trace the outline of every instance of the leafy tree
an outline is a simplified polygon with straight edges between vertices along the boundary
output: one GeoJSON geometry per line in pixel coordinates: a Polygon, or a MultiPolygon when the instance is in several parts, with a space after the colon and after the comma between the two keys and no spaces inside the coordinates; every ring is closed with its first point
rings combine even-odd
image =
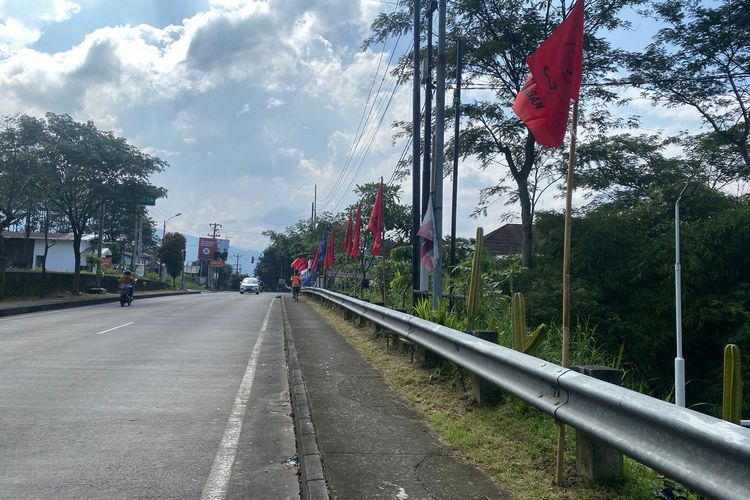
{"type": "Polygon", "coordinates": [[[3,236],[3,232],[29,213],[30,206],[34,201],[36,186],[34,179],[39,173],[39,163],[38,158],[43,127],[38,119],[27,116],[5,117],[0,130],[0,298],[3,296],[7,258],[3,236]]]}
{"type": "Polygon", "coordinates": [[[654,3],[654,18],[667,26],[658,32],[653,41],[643,53],[629,53],[627,60],[634,84],[644,90],[645,95],[650,96],[656,104],[670,107],[687,106],[695,109],[712,132],[709,139],[720,145],[725,146],[741,159],[744,179],[750,177],[750,153],[748,147],[750,132],[750,43],[750,11],[746,1],[723,0],[715,7],[698,0],[663,0],[654,3]]]}
{"type": "Polygon", "coordinates": [[[45,159],[50,172],[49,182],[54,196],[53,203],[66,217],[73,236],[74,257],[76,263],[73,282],[73,292],[78,293],[80,286],[80,272],[79,265],[81,254],[80,247],[81,239],[100,206],[105,200],[115,197],[115,193],[122,192],[136,196],[148,191],[164,194],[163,190],[149,185],[148,178],[150,174],[164,170],[166,162],[146,154],[109,132],[99,131],[92,122],[80,123],[73,120],[70,116],[47,113],[46,118],[46,130],[45,159]]]}
{"type": "Polygon", "coordinates": [[[175,286],[175,278],[182,272],[184,265],[184,253],[186,250],[186,240],[184,236],[177,232],[171,232],[166,234],[158,250],[158,255],[161,260],[166,266],[166,271],[173,279],[173,286],[175,286]]]}
{"type": "MultiPolygon", "coordinates": [[[[462,106],[462,112],[467,122],[461,133],[459,148],[463,155],[476,157],[483,168],[506,169],[512,179],[513,187],[505,190],[505,175],[498,175],[498,185],[485,191],[482,202],[485,206],[494,195],[508,196],[510,201],[519,203],[524,231],[523,260],[525,267],[532,264],[532,224],[536,199],[556,177],[552,168],[562,155],[556,150],[539,147],[528,130],[511,110],[511,105],[529,74],[525,60],[559,23],[573,2],[534,1],[510,2],[499,0],[457,0],[449,6],[447,18],[450,24],[448,31],[460,35],[466,46],[464,61],[464,86],[486,89],[493,96],[462,106]]],[[[623,7],[641,2],[639,0],[591,0],[586,2],[583,82],[597,82],[617,67],[616,53],[603,36],[604,32],[628,25],[617,17],[623,7]]],[[[585,86],[582,90],[581,127],[602,128],[613,122],[605,107],[598,104],[614,102],[617,96],[600,86],[585,86]]],[[[411,1],[398,2],[403,9],[379,15],[371,26],[373,35],[364,42],[365,47],[393,36],[401,36],[411,31],[411,1]]],[[[407,82],[412,54],[406,54],[401,58],[398,70],[402,82],[407,82]]],[[[448,62],[456,59],[449,53],[448,62]]]]}

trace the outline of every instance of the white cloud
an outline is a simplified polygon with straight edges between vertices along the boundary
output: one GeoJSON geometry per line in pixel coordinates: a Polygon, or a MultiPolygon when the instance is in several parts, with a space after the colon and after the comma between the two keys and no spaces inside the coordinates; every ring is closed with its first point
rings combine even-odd
{"type": "Polygon", "coordinates": [[[272,97],[268,99],[267,104],[267,108],[270,108],[269,109],[281,106],[284,104],[284,101],[280,99],[273,97],[272,97]]]}

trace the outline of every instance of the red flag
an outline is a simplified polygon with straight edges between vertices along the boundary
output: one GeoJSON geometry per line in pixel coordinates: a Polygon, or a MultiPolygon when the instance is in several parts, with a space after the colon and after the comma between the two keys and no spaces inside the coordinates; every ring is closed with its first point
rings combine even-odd
{"type": "Polygon", "coordinates": [[[345,232],[344,247],[345,255],[351,255],[352,239],[352,217],[350,212],[349,217],[345,232]]]}
{"type": "Polygon", "coordinates": [[[296,260],[298,261],[296,266],[293,266],[300,272],[301,272],[308,267],[308,259],[305,257],[300,257],[300,258],[296,260]]]}
{"type": "Polygon", "coordinates": [[[380,249],[384,227],[384,223],[382,193],[382,179],[381,181],[376,196],[375,201],[368,224],[368,228],[374,237],[374,241],[372,249],[372,255],[380,255],[380,249]]]}
{"type": "Polygon", "coordinates": [[[300,258],[296,258],[291,262],[290,267],[296,269],[298,264],[300,260],[300,258]]]}
{"type": "Polygon", "coordinates": [[[320,245],[321,244],[319,244],[314,253],[312,262],[310,264],[309,269],[314,271],[316,267],[318,260],[320,245]]]}
{"type": "Polygon", "coordinates": [[[334,261],[335,245],[335,235],[334,230],[332,227],[328,238],[326,252],[324,260],[324,269],[326,269],[332,265],[334,261]]]}
{"type": "Polygon", "coordinates": [[[436,232],[433,207],[432,204],[432,197],[429,197],[427,209],[422,221],[421,226],[417,234],[422,237],[420,249],[420,260],[428,272],[433,272],[435,267],[435,261],[438,255],[439,247],[435,245],[435,236],[436,232]]]}
{"type": "Polygon", "coordinates": [[[351,246],[350,254],[349,255],[355,258],[359,256],[360,238],[361,216],[361,209],[358,205],[353,232],[351,246]]]}
{"type": "Polygon", "coordinates": [[[532,73],[518,94],[512,108],[532,133],[537,143],[545,146],[556,147],[562,145],[567,125],[570,99],[578,101],[582,74],[583,16],[583,0],[578,0],[564,20],[526,61],[532,73]]]}

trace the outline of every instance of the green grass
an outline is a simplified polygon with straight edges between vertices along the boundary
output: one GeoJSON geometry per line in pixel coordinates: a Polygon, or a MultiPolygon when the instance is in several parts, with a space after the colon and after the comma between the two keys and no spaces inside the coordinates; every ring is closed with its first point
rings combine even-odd
{"type": "Polygon", "coordinates": [[[626,457],[624,461],[624,478],[606,486],[596,485],[575,473],[575,431],[566,427],[566,440],[564,482],[562,486],[553,485],[558,428],[553,419],[521,401],[505,395],[496,406],[474,404],[469,396],[471,377],[464,372],[462,385],[458,375],[458,369],[452,365],[445,365],[439,370],[424,370],[416,362],[412,365],[408,354],[399,349],[386,350],[385,339],[371,336],[372,328],[361,329],[343,319],[342,314],[307,299],[310,305],[356,348],[367,361],[381,372],[386,382],[419,412],[432,427],[440,438],[469,462],[487,473],[503,488],[519,498],[552,499],[655,498],[655,490],[664,486],[664,480],[652,470],[626,457]]]}

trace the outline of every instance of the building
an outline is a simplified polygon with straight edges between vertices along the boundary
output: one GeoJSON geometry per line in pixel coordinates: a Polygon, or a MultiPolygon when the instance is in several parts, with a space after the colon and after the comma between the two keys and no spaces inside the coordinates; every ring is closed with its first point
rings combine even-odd
{"type": "MultiPolygon", "coordinates": [[[[523,228],[522,224],[506,224],[484,236],[484,246],[487,252],[492,255],[498,256],[521,255],[523,246],[523,228]]],[[[535,234],[533,234],[531,239],[536,240],[535,234]]]]}
{"type": "MultiPolygon", "coordinates": [[[[31,232],[28,237],[25,232],[3,232],[3,236],[8,259],[7,264],[8,268],[19,268],[23,269],[36,268],[41,268],[44,251],[45,240],[44,233],[38,232],[31,232]]],[[[46,264],[47,271],[73,272],[75,268],[75,260],[73,248],[73,233],[49,233],[47,240],[49,246],[46,264]]],[[[79,264],[80,268],[86,268],[85,254],[97,253],[97,240],[95,235],[83,235],[81,241],[81,260],[79,264]]],[[[112,255],[110,251],[103,249],[102,256],[112,255]]]]}

